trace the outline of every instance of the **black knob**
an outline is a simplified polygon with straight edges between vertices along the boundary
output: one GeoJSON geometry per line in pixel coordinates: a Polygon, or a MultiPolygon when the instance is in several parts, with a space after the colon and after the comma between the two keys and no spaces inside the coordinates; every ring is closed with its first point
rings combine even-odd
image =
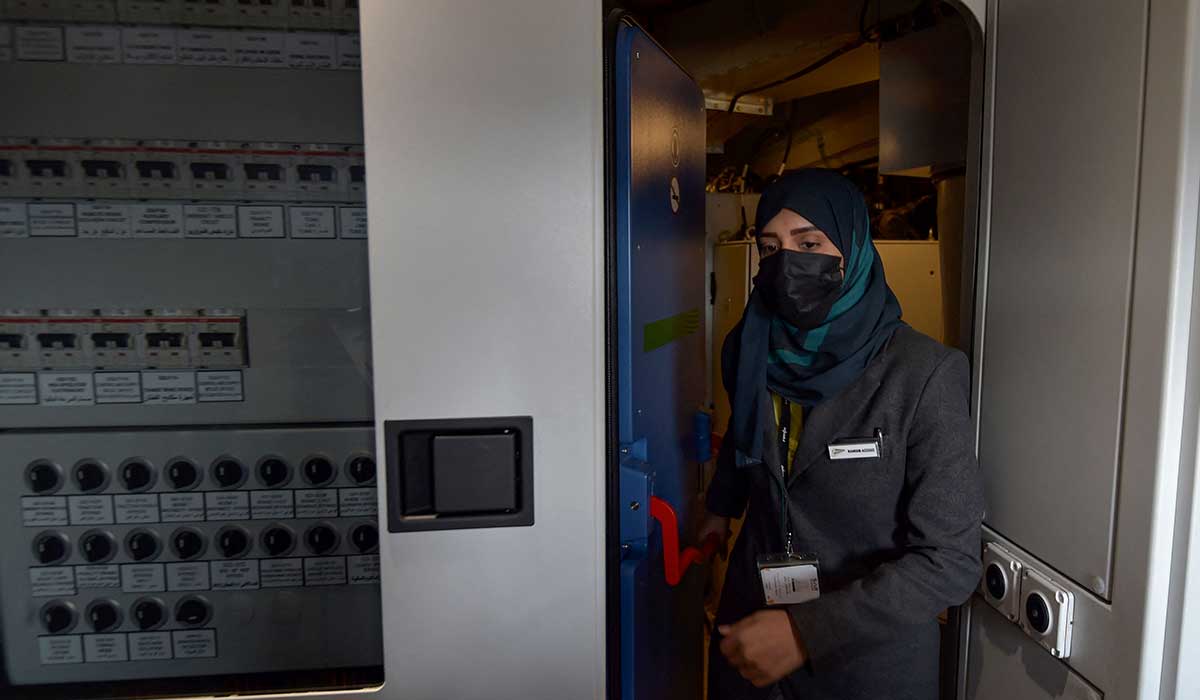
{"type": "Polygon", "coordinates": [[[41,616],[44,627],[49,633],[54,634],[65,632],[71,629],[75,623],[75,615],[73,609],[65,603],[56,601],[46,605],[42,610],[41,616]]]}
{"type": "Polygon", "coordinates": [[[258,476],[260,481],[264,486],[271,487],[277,487],[282,485],[287,482],[289,475],[289,468],[286,462],[277,458],[267,458],[258,464],[258,476]]]}
{"type": "Polygon", "coordinates": [[[55,491],[61,486],[62,476],[61,472],[54,464],[40,462],[29,466],[27,473],[27,480],[32,491],[36,493],[47,493],[55,491]]]}
{"type": "Polygon", "coordinates": [[[1046,635],[1050,630],[1052,623],[1052,614],[1045,597],[1040,593],[1035,591],[1026,598],[1026,618],[1034,630],[1042,635],[1046,635]]]}
{"type": "Polygon", "coordinates": [[[120,625],[120,612],[114,603],[110,601],[96,601],[89,606],[86,613],[87,620],[94,631],[100,633],[114,629],[120,625]]]}
{"type": "Polygon", "coordinates": [[[358,484],[364,484],[374,481],[376,474],[376,465],[374,460],[368,457],[355,457],[350,462],[347,469],[348,474],[352,481],[358,484]]]}
{"type": "Polygon", "coordinates": [[[316,525],[309,529],[306,534],[306,542],[309,549],[316,554],[325,554],[335,549],[338,542],[338,535],[331,527],[324,525],[316,525]]]}
{"type": "Polygon", "coordinates": [[[217,543],[222,555],[226,558],[233,558],[240,557],[248,551],[250,542],[249,537],[245,530],[239,527],[229,527],[221,530],[217,536],[217,543]]]}
{"type": "Polygon", "coordinates": [[[321,457],[314,457],[306,460],[303,468],[305,480],[309,483],[315,486],[321,486],[327,484],[332,481],[335,475],[335,469],[332,463],[328,459],[321,457]]]}
{"type": "Polygon", "coordinates": [[[245,471],[243,465],[238,461],[231,459],[224,459],[217,462],[213,468],[213,474],[215,479],[221,487],[226,488],[236,487],[244,481],[245,475],[245,471]]]}
{"type": "Polygon", "coordinates": [[[34,552],[37,560],[42,564],[53,564],[66,559],[69,554],[69,543],[64,535],[55,532],[41,533],[34,540],[34,552]]]}
{"type": "Polygon", "coordinates": [[[177,605],[175,611],[175,618],[177,622],[186,626],[199,626],[205,624],[210,616],[210,607],[205,600],[195,597],[189,597],[181,600],[177,605]]]}
{"type": "Polygon", "coordinates": [[[144,489],[150,486],[153,480],[153,472],[150,466],[144,462],[140,461],[129,461],[121,467],[121,479],[126,489],[132,491],[136,491],[144,489]]]}
{"type": "Polygon", "coordinates": [[[90,461],[86,461],[77,465],[74,470],[74,474],[75,480],[80,490],[84,492],[90,492],[102,490],[107,485],[107,473],[104,467],[98,463],[90,461]]]}
{"type": "Polygon", "coordinates": [[[84,534],[80,541],[80,549],[84,559],[91,563],[97,563],[105,561],[112,557],[116,549],[115,542],[110,534],[102,532],[92,532],[84,534]]]}
{"type": "Polygon", "coordinates": [[[159,544],[158,540],[152,533],[142,530],[136,530],[129,534],[126,540],[126,548],[130,557],[136,561],[141,561],[153,559],[159,554],[159,544]]]}
{"type": "Polygon", "coordinates": [[[1004,570],[999,564],[991,563],[987,568],[985,574],[985,585],[989,594],[993,599],[1000,600],[1004,599],[1007,594],[1008,585],[1004,570]]]}
{"type": "Polygon", "coordinates": [[[204,538],[199,532],[189,528],[184,528],[176,531],[172,537],[172,547],[178,557],[182,559],[192,559],[198,557],[204,552],[206,545],[204,538]]]}
{"type": "Polygon", "coordinates": [[[377,548],[379,540],[378,529],[373,525],[367,524],[363,524],[354,528],[351,533],[351,541],[354,547],[361,553],[371,552],[377,548]]]}
{"type": "Polygon", "coordinates": [[[293,548],[293,537],[291,532],[285,528],[281,527],[273,527],[266,530],[263,535],[263,546],[271,556],[279,556],[287,553],[293,548]]]}
{"type": "Polygon", "coordinates": [[[164,610],[162,605],[159,601],[152,599],[144,599],[136,602],[133,607],[132,612],[132,616],[138,628],[142,630],[148,630],[153,629],[162,624],[165,616],[164,610]]]}
{"type": "Polygon", "coordinates": [[[176,460],[169,465],[166,470],[168,479],[174,489],[179,490],[187,489],[191,488],[197,484],[200,476],[199,471],[194,464],[185,460],[176,460]]]}

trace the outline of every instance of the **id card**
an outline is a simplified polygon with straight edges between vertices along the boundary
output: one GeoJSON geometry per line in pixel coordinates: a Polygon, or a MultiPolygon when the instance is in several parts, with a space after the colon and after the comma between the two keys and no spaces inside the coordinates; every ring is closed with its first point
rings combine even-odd
{"type": "Polygon", "coordinates": [[[820,597],[819,579],[819,564],[817,558],[813,556],[777,554],[758,558],[758,568],[765,601],[768,606],[797,604],[814,600],[820,597]]]}

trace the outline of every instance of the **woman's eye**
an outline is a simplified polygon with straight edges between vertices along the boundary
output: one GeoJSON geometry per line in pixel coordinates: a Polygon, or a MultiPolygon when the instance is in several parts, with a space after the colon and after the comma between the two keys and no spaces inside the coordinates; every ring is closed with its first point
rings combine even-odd
{"type": "Polygon", "coordinates": [[[760,255],[765,256],[775,253],[778,249],[776,245],[763,245],[760,250],[760,255]]]}
{"type": "Polygon", "coordinates": [[[813,250],[819,248],[820,244],[816,242],[810,241],[806,241],[801,244],[805,250],[813,250]]]}

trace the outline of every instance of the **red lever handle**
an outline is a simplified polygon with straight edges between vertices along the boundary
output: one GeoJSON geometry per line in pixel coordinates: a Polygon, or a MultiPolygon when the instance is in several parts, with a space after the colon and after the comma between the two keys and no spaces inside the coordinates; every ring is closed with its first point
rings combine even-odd
{"type": "Polygon", "coordinates": [[[674,508],[666,501],[656,496],[650,496],[650,514],[659,523],[662,534],[665,577],[669,585],[674,586],[680,582],[683,574],[691,565],[704,562],[712,556],[720,545],[720,537],[714,533],[707,538],[700,549],[689,547],[679,550],[678,518],[674,508]]]}

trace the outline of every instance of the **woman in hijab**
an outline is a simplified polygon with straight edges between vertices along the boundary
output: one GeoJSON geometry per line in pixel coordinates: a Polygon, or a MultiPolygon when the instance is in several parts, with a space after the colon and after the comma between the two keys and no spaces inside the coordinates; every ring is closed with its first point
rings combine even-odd
{"type": "Polygon", "coordinates": [[[967,599],[980,578],[980,528],[984,506],[968,408],[969,378],[967,358],[906,326],[871,238],[864,198],[851,182],[829,170],[804,170],[785,175],[763,192],[756,218],[761,264],[744,318],[725,340],[721,363],[733,411],[707,498],[708,515],[701,534],[727,538],[730,518],[746,515],[726,576],[712,648],[708,695],[715,700],[785,699],[808,700],[933,700],[938,693],[939,613],[967,599]]]}

